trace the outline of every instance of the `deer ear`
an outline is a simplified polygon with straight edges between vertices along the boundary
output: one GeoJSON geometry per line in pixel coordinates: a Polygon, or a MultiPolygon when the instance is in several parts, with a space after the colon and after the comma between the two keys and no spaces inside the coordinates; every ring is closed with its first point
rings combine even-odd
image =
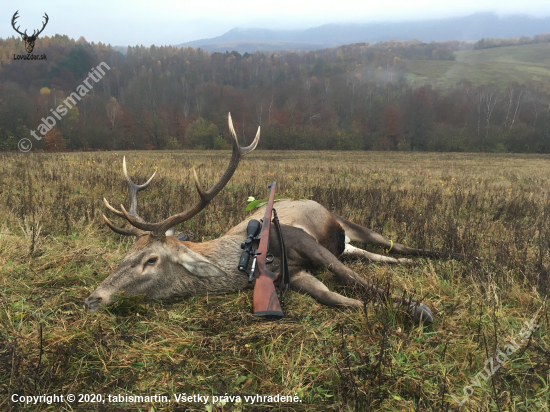
{"type": "Polygon", "coordinates": [[[228,276],[225,272],[215,265],[207,260],[201,255],[188,248],[184,248],[187,250],[182,250],[177,256],[177,262],[188,270],[193,275],[200,277],[215,277],[228,276]]]}
{"type": "Polygon", "coordinates": [[[165,236],[174,236],[175,234],[175,229],[173,228],[168,229],[165,233],[165,236]]]}
{"type": "Polygon", "coordinates": [[[187,263],[183,264],[186,269],[194,275],[198,277],[220,277],[227,276],[225,272],[224,272],[216,266],[209,262],[196,261],[196,262],[187,263]]]}

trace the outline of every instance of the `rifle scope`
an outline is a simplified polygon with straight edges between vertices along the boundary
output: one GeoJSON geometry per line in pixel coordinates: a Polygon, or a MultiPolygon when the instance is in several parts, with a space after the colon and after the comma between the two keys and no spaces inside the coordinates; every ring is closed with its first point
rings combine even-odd
{"type": "Polygon", "coordinates": [[[247,238],[244,243],[241,244],[241,249],[244,249],[239,261],[238,268],[239,271],[246,272],[251,254],[255,254],[252,250],[252,244],[255,239],[259,233],[261,228],[261,223],[257,220],[252,220],[248,222],[247,231],[247,238]]]}

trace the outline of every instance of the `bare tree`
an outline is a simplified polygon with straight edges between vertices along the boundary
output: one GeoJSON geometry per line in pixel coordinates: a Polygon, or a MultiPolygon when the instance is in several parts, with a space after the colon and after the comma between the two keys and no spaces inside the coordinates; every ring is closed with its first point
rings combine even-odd
{"type": "Polygon", "coordinates": [[[514,124],[521,106],[525,99],[525,90],[523,87],[518,90],[516,94],[515,105],[513,105],[513,115],[509,128],[510,131],[514,124]]]}
{"type": "Polygon", "coordinates": [[[106,104],[107,115],[111,123],[113,129],[115,127],[117,122],[121,119],[119,115],[121,111],[120,107],[117,101],[114,97],[111,97],[109,103],[106,104]]]}
{"type": "Polygon", "coordinates": [[[488,137],[490,122],[497,100],[497,93],[495,89],[485,86],[480,86],[472,95],[472,102],[477,118],[477,136],[480,143],[483,144],[484,142],[481,136],[480,130],[482,117],[486,120],[486,128],[485,141],[488,137]]]}
{"type": "Polygon", "coordinates": [[[492,88],[486,88],[483,94],[483,111],[485,116],[486,122],[486,131],[485,140],[487,140],[489,131],[490,120],[495,108],[497,100],[497,91],[492,88]]]}

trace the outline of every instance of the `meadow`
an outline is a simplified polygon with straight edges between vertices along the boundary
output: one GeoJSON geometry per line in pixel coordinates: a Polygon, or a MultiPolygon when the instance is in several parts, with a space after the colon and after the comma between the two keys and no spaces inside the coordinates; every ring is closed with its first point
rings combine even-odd
{"type": "MultiPolygon", "coordinates": [[[[219,237],[250,214],[246,210],[248,196],[266,197],[268,181],[278,181],[278,194],[292,199],[312,199],[343,216],[408,246],[465,253],[473,258],[464,261],[415,258],[412,266],[392,266],[364,261],[345,261],[358,274],[389,289],[393,294],[413,296],[432,308],[436,320],[430,325],[417,325],[404,313],[361,291],[342,286],[326,269],[314,272],[332,290],[364,301],[364,310],[343,310],[325,307],[306,295],[289,292],[286,299],[286,318],[277,322],[259,321],[251,316],[252,290],[226,295],[155,301],[126,297],[113,306],[91,313],[82,310],[83,301],[116,267],[134,240],[111,232],[103,223],[103,212],[120,225],[122,220],[107,213],[102,198],[114,205],[129,203],[121,160],[124,154],[135,183],[143,183],[155,169],[159,171],[149,188],[139,194],[138,212],[147,221],[157,221],[180,211],[197,199],[190,170],[195,166],[204,188],[214,184],[228,164],[229,151],[124,152],[0,154],[0,410],[197,411],[549,411],[550,355],[547,267],[550,263],[550,156],[450,153],[256,151],[244,158],[229,184],[205,210],[180,228],[198,242],[219,237]],[[24,404],[12,402],[12,395],[79,394],[165,396],[172,402],[77,402],[24,404]],[[519,335],[524,323],[533,320],[540,325],[489,378],[487,360],[519,335]],[[242,397],[242,402],[177,402],[174,393],[190,395],[242,397]],[[292,402],[245,402],[244,396],[292,396],[292,402]],[[452,396],[464,403],[460,408],[452,396]]],[[[383,249],[365,246],[368,250],[386,255],[383,249]]]]}
{"type": "Polygon", "coordinates": [[[405,78],[409,84],[420,86],[426,84],[431,84],[436,87],[446,89],[454,86],[463,79],[467,79],[475,86],[494,84],[503,89],[511,83],[537,83],[542,90],[549,91],[546,85],[550,84],[549,56],[550,44],[546,43],[515,46],[499,47],[477,50],[467,50],[455,52],[456,60],[409,60],[405,62],[405,78]]]}

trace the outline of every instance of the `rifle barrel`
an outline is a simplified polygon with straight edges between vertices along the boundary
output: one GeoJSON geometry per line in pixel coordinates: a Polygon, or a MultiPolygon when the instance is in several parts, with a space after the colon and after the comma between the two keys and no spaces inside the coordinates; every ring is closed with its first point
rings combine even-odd
{"type": "Polygon", "coordinates": [[[272,182],[269,187],[271,188],[270,196],[267,205],[260,233],[260,243],[257,252],[256,263],[259,273],[258,279],[256,279],[253,296],[253,312],[254,316],[274,319],[279,319],[284,317],[275,287],[275,283],[280,279],[281,274],[269,271],[266,266],[266,262],[271,224],[273,206],[275,194],[276,182],[272,182]]]}

